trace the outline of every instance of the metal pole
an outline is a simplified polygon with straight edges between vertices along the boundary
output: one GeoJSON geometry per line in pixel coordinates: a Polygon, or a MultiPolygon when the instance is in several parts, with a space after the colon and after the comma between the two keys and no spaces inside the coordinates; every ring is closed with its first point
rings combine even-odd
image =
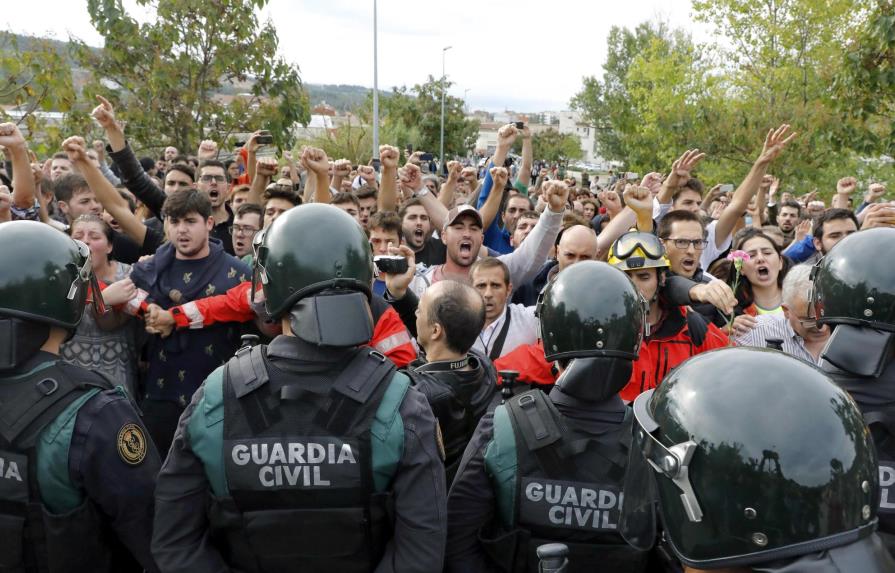
{"type": "Polygon", "coordinates": [[[444,128],[445,106],[445,56],[447,50],[451,49],[451,45],[443,48],[442,58],[443,68],[442,66],[441,89],[441,94],[442,98],[441,105],[440,141],[439,166],[439,171],[443,173],[444,169],[444,128]]]}
{"type": "Polygon", "coordinates": [[[378,81],[377,24],[377,0],[373,0],[373,47],[374,63],[373,110],[373,143],[372,158],[379,158],[379,108],[378,81]]]}

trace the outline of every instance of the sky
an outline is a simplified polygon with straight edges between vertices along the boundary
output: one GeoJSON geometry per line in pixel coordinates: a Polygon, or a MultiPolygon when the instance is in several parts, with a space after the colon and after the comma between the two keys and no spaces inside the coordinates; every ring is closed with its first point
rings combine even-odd
{"type": "MultiPolygon", "coordinates": [[[[706,26],[692,22],[691,0],[626,0],[622,1],[548,0],[378,0],[378,86],[382,89],[425,82],[427,76],[441,77],[444,46],[444,70],[453,85],[449,94],[466,99],[469,109],[531,112],[568,109],[568,101],[582,87],[582,77],[601,74],[607,51],[606,39],[612,26],[633,27],[645,20],[663,19],[673,27],[687,28],[698,41],[712,37],[706,26]]],[[[272,20],[278,32],[280,55],[299,66],[303,82],[373,86],[373,0],[271,0],[261,13],[260,20],[272,20]]],[[[93,29],[86,11],[86,0],[29,0],[25,2],[4,2],[2,28],[21,33],[52,36],[60,40],[72,35],[100,47],[103,38],[93,29]]],[[[133,0],[124,0],[125,7],[140,20],[148,16],[133,0]]]]}

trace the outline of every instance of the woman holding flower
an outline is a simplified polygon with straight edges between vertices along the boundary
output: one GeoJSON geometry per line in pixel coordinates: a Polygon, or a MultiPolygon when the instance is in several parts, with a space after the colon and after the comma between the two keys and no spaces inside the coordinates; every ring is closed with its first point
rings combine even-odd
{"type": "Polygon", "coordinates": [[[756,316],[763,314],[782,313],[782,284],[791,263],[782,253],[780,248],[775,241],[759,229],[751,228],[745,230],[737,239],[734,251],[727,256],[731,262],[728,281],[733,289],[739,303],[732,324],[732,334],[737,335],[746,333],[754,327],[756,316]]]}

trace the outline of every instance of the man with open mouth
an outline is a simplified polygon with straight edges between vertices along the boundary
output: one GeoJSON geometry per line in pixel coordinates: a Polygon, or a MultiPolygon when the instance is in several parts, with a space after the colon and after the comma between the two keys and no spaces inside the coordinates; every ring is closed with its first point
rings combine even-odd
{"type": "Polygon", "coordinates": [[[209,198],[212,206],[212,216],[214,220],[214,226],[210,234],[221,241],[225,251],[229,254],[234,254],[231,230],[233,219],[233,213],[227,202],[229,191],[224,164],[216,160],[205,160],[200,167],[197,188],[209,198]]]}

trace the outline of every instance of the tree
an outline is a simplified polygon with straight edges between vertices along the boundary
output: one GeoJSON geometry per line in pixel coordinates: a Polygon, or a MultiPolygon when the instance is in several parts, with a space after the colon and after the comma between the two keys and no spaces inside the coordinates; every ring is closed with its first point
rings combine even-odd
{"type": "Polygon", "coordinates": [[[878,0],[872,10],[868,11],[852,40],[848,42],[843,52],[840,70],[834,81],[834,100],[837,108],[848,118],[859,122],[856,127],[853,123],[843,136],[843,143],[852,145],[862,153],[883,153],[891,156],[895,155],[895,70],[895,3],[890,0],[878,0]]]}
{"type": "MultiPolygon", "coordinates": [[[[380,124],[382,128],[380,138],[382,142],[405,148],[411,144],[413,148],[437,154],[440,146],[441,112],[441,83],[430,75],[425,83],[415,85],[410,90],[406,87],[394,88],[388,96],[380,97],[380,124]]],[[[463,99],[448,95],[445,99],[444,146],[446,157],[457,155],[465,156],[474,144],[478,134],[479,122],[465,118],[463,99]]],[[[372,97],[369,97],[364,107],[358,114],[368,123],[372,123],[372,97]]],[[[445,90],[449,89],[452,83],[445,80],[445,90]]]]}
{"type": "Polygon", "coordinates": [[[562,133],[552,128],[532,134],[532,157],[554,163],[566,164],[569,160],[576,160],[583,157],[580,138],[574,134],[562,133]]]}
{"type": "Polygon", "coordinates": [[[5,120],[13,121],[26,129],[32,149],[42,154],[57,150],[62,139],[73,129],[89,125],[87,115],[76,107],[77,94],[74,85],[70,63],[67,58],[64,45],[47,39],[18,36],[10,32],[0,32],[0,102],[15,106],[15,115],[0,111],[5,120]],[[51,122],[38,112],[57,112],[63,114],[61,120],[51,122]]]}
{"type": "Polygon", "coordinates": [[[297,121],[307,121],[309,105],[296,67],[275,56],[279,39],[271,22],[259,25],[256,13],[268,0],[136,0],[139,6],[152,8],[155,16],[145,23],[139,23],[124,10],[121,0],[88,0],[88,11],[93,25],[105,39],[104,50],[96,51],[81,42],[75,42],[75,56],[80,64],[92,72],[92,80],[84,92],[106,94],[117,103],[122,119],[126,120],[129,137],[142,145],[156,147],[171,144],[185,150],[194,149],[202,138],[224,141],[233,133],[265,128],[273,132],[277,145],[288,146],[291,142],[291,127],[297,121]],[[246,95],[229,101],[212,96],[224,86],[236,86],[246,95]]]}

